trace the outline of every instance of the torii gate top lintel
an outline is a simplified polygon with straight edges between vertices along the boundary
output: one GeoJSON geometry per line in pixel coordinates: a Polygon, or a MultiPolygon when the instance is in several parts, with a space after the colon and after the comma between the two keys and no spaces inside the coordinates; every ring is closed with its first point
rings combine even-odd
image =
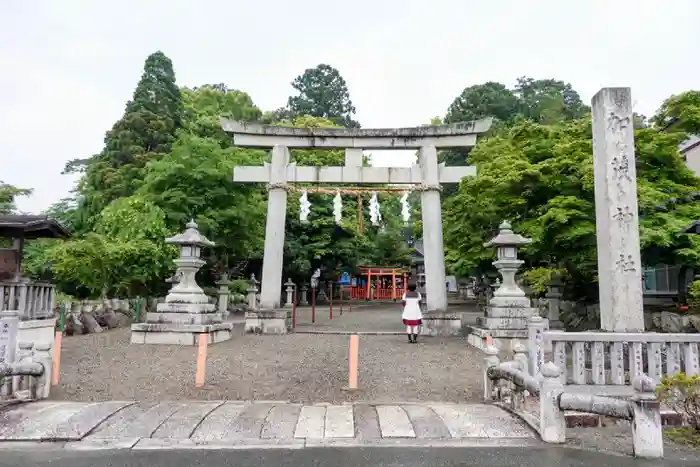
{"type": "Polygon", "coordinates": [[[475,144],[477,135],[484,133],[491,128],[492,118],[446,125],[383,129],[312,128],[300,128],[264,125],[237,121],[221,118],[221,126],[224,131],[233,135],[234,145],[241,147],[270,148],[276,145],[292,148],[346,148],[396,150],[416,149],[430,145],[440,148],[470,147],[475,144]]]}

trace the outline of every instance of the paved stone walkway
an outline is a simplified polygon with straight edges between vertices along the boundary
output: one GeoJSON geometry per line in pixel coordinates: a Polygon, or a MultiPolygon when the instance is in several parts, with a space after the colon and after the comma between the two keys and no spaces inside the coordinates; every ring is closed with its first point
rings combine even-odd
{"type": "Polygon", "coordinates": [[[50,402],[44,401],[6,407],[0,414],[0,448],[17,448],[18,444],[30,446],[27,442],[54,442],[70,449],[155,449],[297,448],[326,446],[392,445],[427,446],[474,445],[525,446],[539,443],[532,431],[519,420],[497,407],[478,404],[356,404],[334,405],[326,404],[306,405],[277,402],[201,401],[131,402],[50,402]]]}

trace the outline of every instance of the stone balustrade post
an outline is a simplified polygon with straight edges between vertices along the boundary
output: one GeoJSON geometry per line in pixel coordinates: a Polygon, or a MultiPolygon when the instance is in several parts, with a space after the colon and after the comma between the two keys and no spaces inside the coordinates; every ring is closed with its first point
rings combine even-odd
{"type": "Polygon", "coordinates": [[[500,363],[498,355],[498,349],[495,345],[491,344],[485,348],[484,352],[486,353],[484,371],[484,401],[492,401],[494,397],[494,389],[495,385],[488,375],[488,369],[497,367],[500,363]]]}
{"type": "Polygon", "coordinates": [[[547,323],[542,317],[536,315],[528,318],[528,351],[529,363],[528,368],[531,376],[535,377],[539,374],[544,362],[544,333],[547,323]]]}
{"type": "Polygon", "coordinates": [[[563,385],[561,381],[561,376],[562,370],[553,363],[549,362],[541,367],[540,394],[540,435],[543,441],[547,443],[565,443],[565,437],[566,423],[564,411],[559,408],[559,397],[563,391],[563,385]]]}
{"type": "Polygon", "coordinates": [[[53,361],[51,349],[53,344],[49,343],[35,344],[35,347],[33,357],[33,361],[41,364],[44,370],[41,376],[35,378],[34,391],[32,391],[35,395],[35,399],[45,399],[49,397],[51,385],[52,361],[53,361]]]}
{"type": "MultiPolygon", "coordinates": [[[[33,342],[21,341],[18,344],[18,349],[16,357],[16,362],[21,363],[26,363],[30,361],[33,354],[33,349],[34,345],[33,342]]],[[[12,393],[18,391],[30,389],[30,376],[19,375],[13,377],[12,385],[12,393]]]]}
{"type": "Polygon", "coordinates": [[[528,352],[527,347],[520,342],[521,341],[516,341],[513,347],[513,360],[519,364],[520,370],[524,373],[529,374],[528,369],[528,352]]]}
{"type": "Polygon", "coordinates": [[[630,400],[630,405],[633,412],[632,428],[633,442],[633,450],[635,457],[650,458],[663,458],[663,436],[660,409],[660,403],[655,393],[656,384],[649,376],[642,374],[635,377],[632,382],[635,393],[630,400]]]}

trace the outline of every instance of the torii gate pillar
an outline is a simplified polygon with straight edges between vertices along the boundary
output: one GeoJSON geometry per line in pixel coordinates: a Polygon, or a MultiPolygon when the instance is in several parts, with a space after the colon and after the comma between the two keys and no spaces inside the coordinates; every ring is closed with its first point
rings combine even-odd
{"type": "Polygon", "coordinates": [[[446,280],[444,254],[442,221],[439,170],[437,159],[437,148],[433,145],[420,147],[419,158],[423,183],[421,187],[421,210],[423,231],[424,259],[426,286],[426,301],[428,311],[443,311],[447,309],[447,296],[445,284],[446,280]]]}
{"type": "MultiPolygon", "coordinates": [[[[233,135],[234,145],[243,147],[272,148],[272,161],[261,166],[234,167],[233,182],[250,183],[267,183],[269,192],[261,290],[260,310],[246,314],[246,332],[283,333],[288,332],[291,321],[286,311],[280,311],[287,191],[289,183],[327,183],[401,185],[414,185],[421,193],[427,304],[428,312],[439,316],[434,321],[443,327],[447,304],[440,192],[441,184],[458,183],[463,177],[476,175],[476,167],[449,167],[437,162],[437,149],[474,146],[477,136],[491,127],[491,119],[438,126],[390,129],[298,128],[266,126],[222,119],[222,129],[233,135]],[[289,148],[346,149],[345,166],[333,167],[298,166],[289,162],[289,148]],[[362,151],[367,149],[392,150],[419,149],[419,163],[409,167],[362,167],[362,151]]],[[[461,323],[449,323],[449,333],[460,332],[461,323]]],[[[440,335],[427,323],[423,332],[440,335]]],[[[460,321],[456,315],[452,321],[460,321]]],[[[432,319],[426,315],[426,322],[432,319]]]]}

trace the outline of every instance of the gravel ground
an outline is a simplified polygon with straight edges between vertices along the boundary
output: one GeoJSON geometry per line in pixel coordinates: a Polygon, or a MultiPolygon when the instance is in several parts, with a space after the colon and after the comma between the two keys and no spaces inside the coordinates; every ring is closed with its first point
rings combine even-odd
{"type": "Polygon", "coordinates": [[[133,345],[129,343],[129,329],[118,329],[97,334],[66,337],[63,342],[60,385],[51,391],[51,399],[85,401],[191,399],[278,400],[302,403],[360,401],[416,401],[479,402],[482,396],[482,355],[460,338],[424,338],[416,345],[407,344],[404,336],[360,336],[360,392],[348,393],[341,389],[347,384],[347,364],[348,336],[340,335],[293,334],[278,336],[243,334],[241,325],[236,325],[233,340],[210,346],[206,372],[206,387],[200,390],[194,388],[196,347],[133,345]]]}
{"type": "Polygon", "coordinates": [[[343,312],[341,316],[339,306],[334,305],[333,312],[333,318],[330,319],[329,307],[317,308],[315,325],[311,321],[311,308],[297,308],[297,328],[300,332],[311,331],[349,331],[366,332],[370,331],[389,332],[406,332],[401,319],[401,304],[386,304],[370,306],[363,304],[354,304],[351,313],[346,302],[343,307],[343,312]]]}
{"type": "MultiPolygon", "coordinates": [[[[297,328],[299,332],[312,331],[326,331],[387,332],[406,332],[401,319],[401,313],[402,309],[400,303],[389,303],[368,305],[361,302],[353,304],[352,312],[349,312],[347,301],[343,307],[343,315],[340,314],[340,308],[338,304],[334,304],[333,313],[334,318],[330,319],[329,307],[317,307],[315,325],[311,321],[311,308],[297,308],[297,328]]],[[[484,315],[479,312],[474,312],[467,308],[452,307],[453,310],[462,312],[464,322],[468,324],[476,324],[476,317],[484,315]]]]}

